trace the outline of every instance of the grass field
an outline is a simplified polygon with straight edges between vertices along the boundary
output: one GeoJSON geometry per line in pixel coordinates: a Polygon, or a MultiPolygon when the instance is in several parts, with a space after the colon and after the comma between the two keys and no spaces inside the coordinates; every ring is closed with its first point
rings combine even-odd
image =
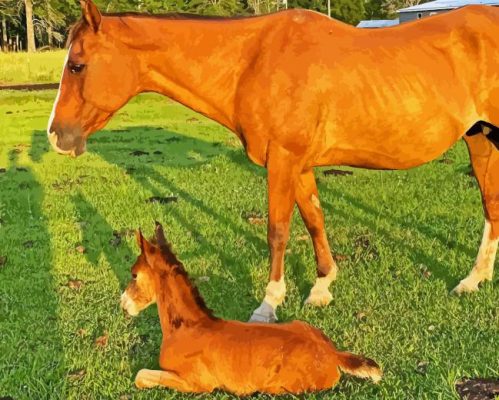
{"type": "MultiPolygon", "coordinates": [[[[211,309],[224,318],[246,320],[263,297],[268,273],[265,225],[250,225],[248,215],[266,216],[265,170],[250,164],[237,141],[221,127],[157,95],[137,97],[116,116],[107,128],[89,139],[88,153],[76,160],[57,155],[48,149],[45,130],[55,91],[33,93],[0,92],[0,176],[0,395],[21,399],[99,399],[230,398],[222,392],[204,396],[189,396],[166,390],[137,391],[132,381],[139,368],[157,368],[161,334],[155,306],[133,320],[119,310],[119,295],[129,278],[129,268],[137,253],[132,231],[139,226],[150,236],[155,219],[163,222],[168,236],[211,309]],[[148,197],[177,195],[179,202],[167,204],[147,203],[148,197]],[[149,154],[132,156],[136,149],[149,154]]],[[[470,168],[464,143],[460,142],[441,159],[411,171],[389,172],[354,170],[351,176],[327,176],[317,170],[330,243],[339,256],[340,275],[333,287],[333,302],[323,310],[302,306],[314,279],[313,251],[296,211],[286,260],[288,296],[278,315],[281,321],[303,319],[321,328],[340,348],[362,353],[380,362],[386,374],[380,385],[344,376],[335,390],[308,396],[313,399],[457,399],[454,383],[462,377],[499,377],[499,309],[498,274],[477,293],[459,298],[448,293],[469,271],[474,261],[484,224],[477,183],[468,174],[470,168]]]]}
{"type": "Polygon", "coordinates": [[[0,85],[4,84],[23,83],[55,83],[60,81],[62,67],[66,53],[66,50],[31,53],[6,53],[0,52],[0,85]]]}

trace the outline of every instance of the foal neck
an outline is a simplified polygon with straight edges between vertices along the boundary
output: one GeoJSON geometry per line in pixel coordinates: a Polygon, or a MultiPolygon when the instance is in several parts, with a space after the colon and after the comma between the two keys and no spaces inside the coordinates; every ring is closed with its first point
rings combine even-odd
{"type": "Polygon", "coordinates": [[[161,271],[157,288],[157,298],[158,310],[162,327],[163,335],[166,336],[181,328],[190,327],[201,322],[218,320],[206,306],[197,289],[190,281],[186,272],[180,262],[180,264],[166,270],[161,271]]]}

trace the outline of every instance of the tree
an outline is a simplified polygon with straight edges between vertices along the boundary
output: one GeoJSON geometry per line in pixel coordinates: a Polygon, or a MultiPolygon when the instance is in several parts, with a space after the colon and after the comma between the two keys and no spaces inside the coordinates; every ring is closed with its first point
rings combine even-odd
{"type": "Polygon", "coordinates": [[[139,4],[139,12],[160,13],[177,12],[186,11],[186,3],[182,0],[142,0],[139,4]]]}
{"type": "Polygon", "coordinates": [[[186,5],[186,11],[201,14],[210,15],[215,15],[228,16],[243,13],[243,8],[242,3],[238,0],[191,0],[186,5]]]}
{"type": "Polygon", "coordinates": [[[365,8],[363,0],[335,0],[331,2],[331,16],[338,19],[350,24],[356,25],[359,21],[363,19],[365,14],[365,8]]]}
{"type": "MultiPolygon", "coordinates": [[[[351,24],[355,24],[364,18],[365,13],[364,0],[331,0],[331,15],[332,17],[351,24]]],[[[289,8],[302,8],[314,10],[326,14],[327,12],[327,0],[288,0],[289,8]]]]}
{"type": "Polygon", "coordinates": [[[0,3],[0,12],[1,28],[2,34],[0,39],[1,41],[1,47],[3,51],[8,51],[8,29],[18,24],[17,17],[16,2],[12,0],[5,0],[0,3]]]}
{"type": "Polygon", "coordinates": [[[27,51],[32,52],[36,51],[35,37],[34,34],[33,11],[33,5],[32,0],[24,0],[25,10],[26,27],[27,39],[27,51]]]}
{"type": "Polygon", "coordinates": [[[408,7],[424,3],[430,0],[383,0],[382,7],[382,8],[387,15],[392,17],[396,16],[396,14],[397,10],[408,7]]]}
{"type": "Polygon", "coordinates": [[[386,11],[383,7],[383,2],[380,0],[368,0],[365,4],[365,12],[363,20],[364,19],[370,20],[373,19],[384,19],[389,17],[388,13],[386,11]]]}

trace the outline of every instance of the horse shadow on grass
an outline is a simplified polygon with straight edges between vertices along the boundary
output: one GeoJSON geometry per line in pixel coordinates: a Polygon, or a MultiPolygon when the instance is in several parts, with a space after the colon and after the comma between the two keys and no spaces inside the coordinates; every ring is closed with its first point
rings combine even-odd
{"type": "MultiPolygon", "coordinates": [[[[137,133],[141,135],[141,139],[129,137],[130,131],[126,135],[104,136],[96,137],[95,143],[100,144],[92,149],[109,162],[127,170],[131,161],[123,158],[123,153],[130,150],[129,146],[132,142],[139,152],[165,151],[167,156],[157,161],[146,159],[137,173],[136,181],[158,196],[170,193],[175,193],[221,224],[227,229],[233,229],[239,234],[244,235],[260,254],[267,251],[267,244],[253,234],[252,230],[237,228],[233,221],[215,210],[203,200],[203,196],[186,192],[167,177],[158,173],[154,166],[159,165],[172,165],[184,167],[195,167],[208,162],[211,157],[223,154],[234,164],[234,168],[238,168],[263,176],[267,175],[265,170],[250,163],[243,151],[218,143],[206,142],[171,131],[159,130],[161,137],[153,138],[147,143],[143,138],[151,131],[150,127],[137,127],[137,133]],[[191,157],[193,150],[199,157],[191,157]]],[[[396,246],[405,247],[403,240],[397,238],[390,232],[377,226],[375,221],[381,216],[370,204],[346,193],[340,194],[355,208],[366,214],[367,218],[358,218],[355,214],[336,209],[325,203],[326,212],[336,213],[346,221],[351,221],[367,227],[370,232],[376,231],[396,246]]],[[[449,290],[458,282],[460,277],[452,275],[446,265],[416,247],[412,247],[410,256],[416,269],[423,265],[431,271],[433,278],[443,280],[449,290]]],[[[400,218],[389,215],[383,217],[388,224],[408,229],[414,230],[426,238],[438,240],[442,245],[452,247],[473,259],[474,250],[461,244],[450,243],[444,235],[433,230],[431,226],[419,223],[408,224],[400,218]]],[[[304,268],[302,259],[292,253],[285,258],[289,273],[294,279],[302,298],[307,296],[312,283],[306,281],[304,268]],[[291,264],[296,268],[290,269],[291,264]]],[[[207,245],[205,252],[218,252],[225,265],[233,265],[238,262],[229,255],[221,252],[214,246],[207,245]]],[[[195,223],[186,220],[177,212],[174,217],[191,231],[196,231],[195,223]]],[[[217,187],[213,190],[221,191],[225,189],[217,187]]],[[[255,299],[253,306],[257,304],[260,299],[255,299]]],[[[449,221],[451,227],[455,221],[449,221]]],[[[308,251],[312,252],[311,244],[308,251]]]]}
{"type": "MultiPolygon", "coordinates": [[[[125,240],[134,237],[134,229],[114,230],[106,219],[99,211],[80,191],[71,197],[76,213],[84,219],[79,222],[82,234],[82,244],[85,250],[85,255],[89,263],[95,266],[99,265],[99,258],[104,257],[114,273],[120,284],[121,288],[125,287],[130,280],[131,276],[130,270],[136,259],[135,254],[125,240]]],[[[160,326],[157,320],[157,311],[155,306],[144,311],[134,322],[134,326],[137,336],[129,350],[129,360],[133,374],[146,365],[152,367],[151,360],[157,359],[153,356],[158,353],[160,347],[162,335],[160,326]]],[[[116,308],[119,308],[120,298],[116,296],[116,308]]]]}
{"type": "MultiPolygon", "coordinates": [[[[208,142],[157,127],[133,127],[126,130],[104,130],[89,139],[88,151],[97,155],[107,162],[120,168],[134,184],[140,185],[155,198],[161,199],[175,194],[179,201],[161,205],[164,209],[163,221],[168,236],[167,221],[174,221],[192,236],[199,244],[196,248],[196,254],[185,252],[179,255],[181,259],[188,260],[193,256],[199,259],[216,255],[219,264],[238,280],[233,285],[228,284],[226,276],[219,275],[213,271],[208,272],[208,281],[192,276],[209,304],[215,309],[215,313],[226,318],[246,320],[261,299],[257,299],[252,293],[253,285],[249,263],[241,262],[240,255],[227,252],[225,248],[212,241],[202,233],[206,226],[200,226],[197,218],[189,218],[181,211],[182,204],[188,203],[191,208],[217,222],[212,227],[218,227],[217,236],[222,237],[228,232],[235,236],[243,238],[250,251],[259,254],[267,254],[267,242],[255,233],[256,228],[222,212],[207,201],[202,193],[184,188],[171,177],[166,174],[158,172],[157,167],[162,166],[174,167],[176,170],[195,169],[210,162],[212,158],[224,155],[238,166],[249,163],[241,161],[246,157],[240,150],[226,146],[219,142],[208,142]],[[222,305],[221,298],[232,300],[222,305]]],[[[88,250],[89,261],[95,264],[102,250],[108,259],[123,287],[130,268],[119,264],[119,258],[109,254],[110,250],[104,250],[113,238],[113,229],[95,207],[81,195],[75,197],[73,201],[80,214],[95,222],[82,228],[85,243],[97,248],[88,250]]],[[[34,131],[30,155],[34,161],[40,161],[48,148],[45,131],[34,131]]],[[[248,166],[257,174],[264,175],[265,171],[254,166],[248,166]]],[[[149,208],[148,198],[144,198],[139,201],[149,208]]],[[[213,187],[213,191],[223,191],[223,187],[213,187]]],[[[172,242],[175,248],[175,238],[169,238],[172,242]]],[[[189,271],[189,261],[185,266],[189,271]]]]}
{"type": "Polygon", "coordinates": [[[18,163],[25,148],[18,146],[9,152],[9,166],[0,170],[0,363],[0,397],[25,398],[45,398],[49,392],[52,398],[63,398],[66,374],[62,341],[58,327],[58,298],[52,274],[52,253],[50,236],[42,208],[45,195],[32,170],[18,163]]]}
{"type": "MultiPolygon", "coordinates": [[[[383,217],[384,221],[378,225],[376,222],[380,219],[379,212],[371,205],[347,193],[343,192],[341,196],[344,201],[353,206],[354,210],[358,210],[365,215],[361,218],[356,216],[355,213],[348,213],[326,201],[321,202],[325,212],[329,212],[337,214],[339,218],[344,221],[349,221],[366,227],[369,232],[375,232],[392,246],[396,248],[407,248],[407,244],[404,239],[396,238],[391,231],[380,226],[386,226],[385,222],[391,225],[401,228],[415,231],[428,239],[434,239],[450,249],[455,250],[467,255],[471,260],[474,255],[472,248],[454,242],[450,242],[443,234],[437,232],[427,225],[418,223],[409,224],[401,219],[392,216],[388,217],[383,217]]],[[[409,256],[412,261],[414,268],[422,268],[421,273],[425,273],[424,269],[428,268],[433,278],[440,279],[445,283],[448,290],[450,290],[458,283],[462,276],[454,276],[449,270],[447,265],[432,257],[416,246],[412,246],[410,252],[409,256]]],[[[448,220],[447,226],[455,226],[458,220],[457,216],[455,220],[448,220]]]]}
{"type": "MultiPolygon", "coordinates": [[[[254,234],[254,229],[242,227],[234,220],[219,212],[204,199],[202,193],[194,193],[184,190],[169,177],[157,171],[156,166],[168,166],[178,168],[196,168],[210,162],[212,158],[223,155],[236,167],[264,177],[266,173],[264,169],[251,164],[242,151],[219,142],[209,142],[158,127],[139,126],[121,130],[107,130],[100,132],[89,139],[89,151],[97,154],[109,163],[117,166],[127,173],[133,180],[158,198],[169,196],[174,193],[181,199],[216,221],[223,230],[231,230],[247,239],[247,243],[259,254],[269,254],[266,242],[254,234]]],[[[377,226],[375,221],[380,218],[379,214],[371,205],[345,193],[341,193],[343,198],[367,215],[367,218],[360,218],[335,207],[323,201],[324,211],[337,214],[345,223],[357,223],[366,226],[368,230],[377,232],[396,246],[405,246],[402,240],[396,238],[388,231],[377,226]]],[[[200,233],[195,220],[188,220],[175,205],[165,205],[165,212],[204,243],[200,250],[202,254],[217,254],[223,265],[229,268],[242,263],[200,233]]],[[[427,266],[434,278],[442,279],[449,289],[455,285],[459,278],[450,274],[448,268],[437,260],[412,246],[410,256],[415,266],[422,264],[427,266]]],[[[291,271],[289,266],[303,263],[301,258],[292,254],[287,256],[288,275],[293,277],[303,298],[308,294],[312,282],[306,282],[304,266],[299,265],[291,271]]],[[[382,216],[385,222],[416,231],[424,237],[437,240],[445,245],[449,245],[448,240],[424,224],[411,224],[391,216],[382,216]]],[[[246,318],[236,309],[251,310],[256,306],[260,299],[252,298],[248,300],[246,293],[243,297],[233,292],[234,312],[228,312],[229,317],[246,318]]],[[[34,133],[30,156],[37,162],[49,148],[45,132],[38,131],[34,133]]],[[[237,270],[240,287],[252,288],[249,266],[237,270]]],[[[472,258],[474,254],[472,249],[459,244],[453,244],[456,249],[472,258]]],[[[217,282],[217,277],[212,274],[210,286],[224,285],[224,277],[217,282]]],[[[223,191],[224,187],[216,187],[212,190],[223,191]]],[[[319,183],[320,192],[326,189],[319,183]]],[[[107,237],[113,232],[109,226],[107,237]]],[[[193,254],[183,254],[189,258],[193,254]]],[[[264,216],[267,210],[261,210],[264,216]]]]}

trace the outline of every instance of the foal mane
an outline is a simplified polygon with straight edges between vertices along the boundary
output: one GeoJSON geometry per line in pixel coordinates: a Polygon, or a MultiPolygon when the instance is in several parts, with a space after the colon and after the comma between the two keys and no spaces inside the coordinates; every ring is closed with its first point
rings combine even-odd
{"type": "Polygon", "coordinates": [[[170,273],[182,276],[191,292],[195,302],[200,308],[209,318],[214,319],[218,319],[213,315],[213,311],[209,308],[208,308],[197,287],[191,280],[181,261],[178,260],[174,253],[173,253],[169,244],[165,242],[166,243],[158,243],[157,246],[159,247],[161,255],[164,261],[170,266],[168,269],[170,273]]]}

